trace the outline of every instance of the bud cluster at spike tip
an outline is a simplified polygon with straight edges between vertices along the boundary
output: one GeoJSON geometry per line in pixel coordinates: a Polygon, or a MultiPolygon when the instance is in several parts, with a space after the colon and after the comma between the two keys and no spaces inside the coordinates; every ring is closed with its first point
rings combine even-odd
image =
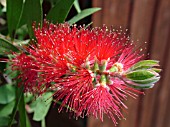
{"type": "Polygon", "coordinates": [[[24,91],[40,95],[47,91],[54,91],[54,97],[55,101],[63,100],[59,108],[59,111],[63,110],[66,104],[69,108],[65,109],[73,114],[77,118],[92,115],[99,118],[103,121],[103,115],[105,114],[117,125],[116,118],[124,118],[120,110],[128,108],[124,103],[128,96],[135,98],[140,91],[134,88],[149,88],[150,84],[153,84],[159,80],[158,70],[152,66],[156,66],[159,64],[148,64],[148,61],[138,65],[138,62],[142,59],[144,55],[140,55],[140,50],[134,50],[135,46],[126,35],[127,34],[119,31],[109,31],[106,26],[99,28],[88,29],[81,27],[71,26],[67,23],[54,25],[45,20],[42,28],[33,26],[34,31],[37,42],[36,44],[30,45],[26,48],[26,52],[15,53],[15,58],[12,59],[12,69],[21,71],[18,77],[22,79],[19,85],[24,85],[24,91]],[[139,79],[134,79],[136,74],[139,79]],[[143,76],[143,78],[139,78],[139,76],[143,76]],[[153,81],[153,79],[158,79],[153,81]]]}

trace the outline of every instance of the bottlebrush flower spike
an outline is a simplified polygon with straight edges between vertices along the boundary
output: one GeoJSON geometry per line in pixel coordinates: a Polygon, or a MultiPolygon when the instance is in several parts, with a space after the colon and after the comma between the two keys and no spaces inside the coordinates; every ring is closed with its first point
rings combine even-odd
{"type": "Polygon", "coordinates": [[[22,84],[24,85],[25,91],[31,92],[35,94],[41,94],[49,90],[54,92],[54,97],[57,101],[62,99],[62,103],[59,109],[60,112],[66,104],[69,107],[67,111],[74,112],[75,117],[83,117],[86,115],[93,115],[97,118],[99,117],[103,122],[103,114],[107,114],[113,121],[116,125],[116,116],[120,119],[124,118],[121,112],[122,108],[128,108],[124,103],[128,95],[135,98],[137,93],[143,93],[138,90],[134,89],[134,87],[141,88],[146,88],[141,85],[142,83],[147,86],[158,81],[159,76],[154,67],[156,65],[148,62],[137,63],[143,58],[139,50],[135,51],[135,45],[131,43],[130,39],[123,32],[117,31],[108,31],[107,27],[88,29],[82,27],[70,26],[67,23],[54,25],[44,21],[43,27],[35,28],[35,25],[33,25],[34,30],[37,41],[37,45],[31,45],[26,49],[27,53],[23,52],[19,54],[14,54],[17,56],[12,61],[13,70],[19,70],[21,74],[17,77],[22,79],[22,84]],[[145,78],[141,79],[140,76],[145,78]]]}

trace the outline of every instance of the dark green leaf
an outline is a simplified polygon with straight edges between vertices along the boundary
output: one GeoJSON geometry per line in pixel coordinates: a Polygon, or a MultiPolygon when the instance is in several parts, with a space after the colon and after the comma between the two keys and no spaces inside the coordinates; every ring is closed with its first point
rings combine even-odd
{"type": "Polygon", "coordinates": [[[25,38],[25,36],[26,38],[28,34],[28,30],[27,25],[23,25],[23,26],[17,29],[16,32],[17,38],[18,40],[14,39],[16,40],[14,40],[15,42],[19,40],[22,41],[21,40],[23,41],[25,38]]]}
{"type": "Polygon", "coordinates": [[[64,22],[73,4],[74,0],[60,0],[59,2],[55,4],[55,6],[51,9],[47,15],[46,19],[47,18],[49,21],[50,19],[50,22],[56,23],[56,22],[60,23],[64,22]]]}
{"type": "Polygon", "coordinates": [[[36,105],[34,109],[33,108],[34,112],[33,120],[38,121],[40,121],[44,119],[47,114],[51,104],[52,100],[52,93],[46,93],[44,94],[36,100],[36,105]]]}
{"type": "Polygon", "coordinates": [[[14,107],[15,102],[13,101],[5,105],[2,105],[1,103],[0,108],[0,117],[5,116],[7,116],[11,114],[14,107]]]}
{"type": "Polygon", "coordinates": [[[139,70],[137,71],[133,71],[126,74],[126,77],[131,80],[143,80],[148,79],[159,75],[157,73],[153,71],[143,70],[139,70]]]}
{"type": "MultiPolygon", "coordinates": [[[[4,15],[3,14],[3,10],[2,12],[3,7],[1,5],[0,7],[0,16],[4,15]]],[[[1,2],[1,1],[0,0],[0,2],[1,2]]]]}
{"type": "Polygon", "coordinates": [[[18,48],[17,48],[7,40],[3,38],[0,38],[0,53],[1,55],[5,55],[9,52],[13,51],[14,52],[18,51],[18,48]]]}
{"type": "MultiPolygon", "coordinates": [[[[18,73],[17,71],[13,71],[11,65],[12,64],[8,62],[6,65],[6,68],[9,68],[5,70],[6,79],[7,78],[10,80],[17,77],[18,73]]],[[[9,55],[7,56],[11,59],[9,55]]]]}
{"type": "Polygon", "coordinates": [[[15,98],[15,87],[11,85],[4,85],[0,87],[0,104],[6,104],[14,100],[15,98]]]}
{"type": "Polygon", "coordinates": [[[84,18],[102,9],[100,8],[91,8],[83,10],[71,19],[68,21],[71,25],[84,18]]]}
{"type": "Polygon", "coordinates": [[[155,66],[159,66],[159,61],[153,60],[144,60],[142,61],[141,61],[137,63],[130,68],[130,70],[142,69],[142,67],[145,68],[147,68],[155,66]]]}
{"type": "Polygon", "coordinates": [[[17,28],[20,18],[22,11],[23,4],[23,0],[7,0],[7,17],[8,27],[9,33],[11,38],[14,38],[15,31],[17,28]]]}
{"type": "Polygon", "coordinates": [[[11,127],[15,117],[17,110],[19,104],[23,93],[24,92],[20,92],[23,90],[24,89],[22,87],[20,88],[16,87],[16,99],[14,108],[11,116],[8,124],[8,127],[11,127]],[[22,89],[21,91],[20,89],[21,89],[22,89]]]}
{"type": "Polygon", "coordinates": [[[0,127],[4,127],[8,125],[9,117],[0,117],[0,127]]]}
{"type": "Polygon", "coordinates": [[[26,115],[26,127],[31,127],[31,125],[28,115],[26,115]]]}
{"type": "MultiPolygon", "coordinates": [[[[10,119],[9,117],[0,117],[0,127],[7,127],[8,125],[8,123],[10,119]]],[[[16,123],[16,122],[15,120],[12,124],[16,123]]]]}
{"type": "Polygon", "coordinates": [[[24,94],[22,89],[19,89],[19,93],[23,93],[21,94],[21,98],[18,106],[19,114],[20,126],[22,127],[26,127],[26,112],[25,107],[24,94]]]}
{"type": "Polygon", "coordinates": [[[45,1],[50,2],[52,7],[54,7],[56,3],[57,4],[60,0],[47,0],[45,1]]]}
{"type": "Polygon", "coordinates": [[[21,21],[20,22],[19,27],[25,24],[27,24],[29,34],[32,39],[34,36],[34,34],[32,28],[32,24],[35,20],[36,22],[41,24],[43,16],[42,7],[42,0],[25,0],[24,6],[23,8],[23,12],[21,17],[21,21]]]}

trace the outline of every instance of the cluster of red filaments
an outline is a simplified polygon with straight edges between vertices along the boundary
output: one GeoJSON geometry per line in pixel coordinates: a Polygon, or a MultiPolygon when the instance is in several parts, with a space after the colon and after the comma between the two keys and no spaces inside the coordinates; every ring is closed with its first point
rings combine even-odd
{"type": "Polygon", "coordinates": [[[41,94],[47,91],[54,91],[54,97],[56,101],[62,100],[62,103],[59,109],[60,112],[66,104],[69,108],[66,110],[74,113],[75,117],[82,117],[92,115],[97,118],[99,117],[103,122],[103,114],[106,114],[116,125],[116,118],[124,118],[121,112],[122,108],[127,108],[123,101],[126,100],[127,96],[135,97],[137,91],[127,85],[121,80],[125,72],[133,65],[141,59],[141,56],[138,51],[134,51],[134,45],[130,41],[126,34],[120,31],[108,30],[107,27],[88,29],[81,27],[71,26],[67,23],[54,25],[45,21],[43,27],[34,28],[35,34],[37,41],[37,45],[31,45],[26,49],[26,53],[16,54],[16,56],[13,60],[13,70],[20,70],[19,78],[22,78],[22,84],[24,84],[25,92],[30,92],[34,94],[41,94]]]}

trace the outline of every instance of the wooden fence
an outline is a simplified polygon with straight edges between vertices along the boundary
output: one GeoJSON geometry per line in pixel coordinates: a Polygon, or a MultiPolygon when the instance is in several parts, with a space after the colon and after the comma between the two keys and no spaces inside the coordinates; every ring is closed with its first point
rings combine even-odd
{"type": "MultiPolygon", "coordinates": [[[[119,28],[121,26],[124,28],[128,28],[132,34],[133,41],[139,39],[139,45],[141,45],[145,42],[149,42],[146,44],[147,48],[146,53],[150,52],[150,58],[153,59],[160,60],[161,67],[163,70],[161,74],[161,80],[156,84],[154,88],[149,90],[145,91],[146,95],[142,96],[135,100],[130,98],[128,100],[126,103],[129,108],[126,116],[126,120],[119,121],[118,127],[170,127],[170,0],[93,0],[93,7],[100,7],[103,9],[92,16],[93,26],[102,26],[103,23],[109,26],[113,25],[115,28],[119,28]]],[[[94,118],[89,118],[88,123],[88,127],[114,127],[113,123],[107,117],[103,123],[98,120],[92,119],[94,118]]]]}

